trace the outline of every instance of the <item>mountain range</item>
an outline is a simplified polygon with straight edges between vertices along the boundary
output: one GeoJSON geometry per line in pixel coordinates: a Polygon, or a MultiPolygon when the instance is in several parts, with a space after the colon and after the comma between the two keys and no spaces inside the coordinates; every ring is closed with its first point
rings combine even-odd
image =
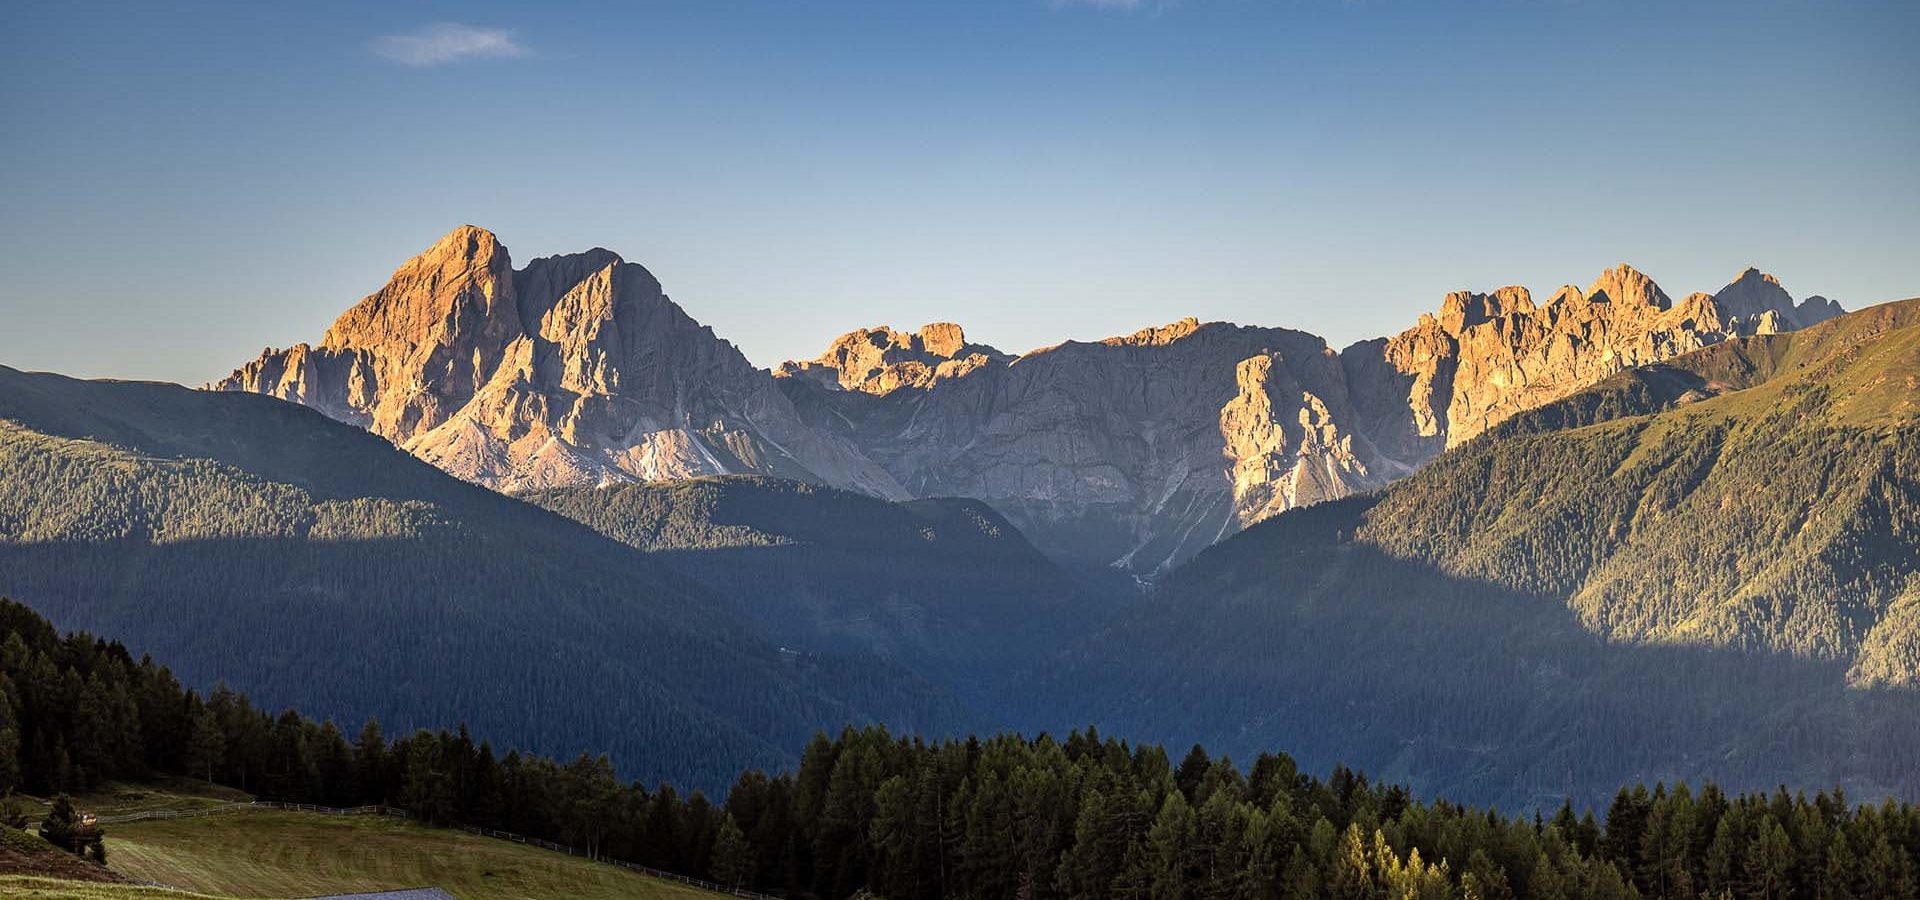
{"type": "Polygon", "coordinates": [[[1336,350],[1306,332],[1194,321],[1014,355],[970,341],[957,324],[850,332],[818,358],[761,370],[670,301],[646,271],[603,250],[513,265],[492,234],[460,228],[342,316],[319,345],[267,352],[209,391],[0,370],[0,595],[173,661],[189,685],[227,680],[259,699],[353,722],[373,714],[399,729],[465,719],[497,740],[548,754],[611,751],[629,773],[707,788],[744,766],[786,766],[813,732],[868,721],[927,736],[1000,725],[1061,733],[1087,724],[1140,741],[1201,742],[1239,758],[1284,745],[1317,770],[1342,762],[1434,794],[1512,807],[1591,802],[1624,781],[1710,777],[1742,790],[1817,783],[1876,797],[1920,788],[1920,299],[1846,312],[1818,297],[1799,302],[1757,270],[1679,302],[1626,265],[1538,304],[1522,288],[1452,295],[1408,331],[1336,350]]]}
{"type": "Polygon", "coordinates": [[[464,225],[400,267],[386,285],[346,311],[317,344],[267,351],[211,387],[290,399],[369,430],[460,478],[507,491],[748,473],[809,481],[895,500],[953,496],[984,500],[1058,560],[1083,568],[1111,566],[1146,576],[1165,571],[1207,546],[1282,510],[1378,488],[1514,414],[1563,397],[1616,372],[1738,337],[1807,327],[1841,313],[1838,305],[1817,296],[1798,303],[1771,277],[1750,268],[1717,292],[1674,301],[1645,275],[1621,264],[1583,290],[1569,285],[1540,305],[1521,287],[1447,294],[1439,310],[1404,332],[1339,350],[1305,332],[1186,320],[1099,342],[1071,342],[1015,356],[968,340],[960,326],[940,322],[908,334],[883,327],[847,333],[818,358],[761,370],[668,298],[648,271],[605,250],[537,259],[518,270],[492,232],[464,225]]]}

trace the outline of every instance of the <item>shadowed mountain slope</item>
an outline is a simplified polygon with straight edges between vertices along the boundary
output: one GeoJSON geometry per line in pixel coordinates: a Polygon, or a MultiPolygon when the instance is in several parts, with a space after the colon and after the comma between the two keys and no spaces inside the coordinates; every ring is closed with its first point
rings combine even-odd
{"type": "Polygon", "coordinates": [[[988,505],[974,500],[934,499],[897,503],[815,485],[745,475],[680,482],[531,492],[524,499],[589,525],[609,537],[650,551],[649,556],[738,601],[782,646],[803,650],[876,654],[977,700],[1029,662],[1082,634],[1113,605],[1107,598],[1085,598],[1075,584],[988,505]]]}
{"type": "Polygon", "coordinates": [[[123,635],[135,649],[167,658],[190,684],[226,679],[267,704],[292,704],[351,723],[376,713],[392,728],[469,721],[505,742],[553,754],[611,751],[634,774],[713,787],[742,766],[786,763],[814,730],[850,721],[897,721],[938,730],[963,719],[957,703],[902,671],[877,661],[782,653],[733,604],[634,550],[552,513],[449,477],[372,435],[298,406],[261,397],[191,391],[170,385],[88,382],[0,368],[0,592],[34,606],[64,627],[123,635]]]}

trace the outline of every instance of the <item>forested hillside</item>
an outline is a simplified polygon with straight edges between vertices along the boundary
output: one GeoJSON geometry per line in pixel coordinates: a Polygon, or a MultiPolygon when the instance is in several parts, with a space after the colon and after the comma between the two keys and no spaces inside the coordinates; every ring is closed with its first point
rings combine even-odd
{"type": "Polygon", "coordinates": [[[268,702],[356,720],[374,713],[395,724],[442,725],[464,717],[501,740],[548,752],[613,750],[633,774],[714,786],[745,765],[780,765],[818,728],[843,721],[885,721],[938,730],[964,721],[956,701],[881,660],[782,652],[734,605],[635,551],[561,517],[446,476],[371,435],[295,405],[251,395],[195,392],[173,386],[87,382],[0,368],[0,589],[66,626],[109,631],[172,662],[190,685],[226,679],[268,702]]]}
{"type": "Polygon", "coordinates": [[[1377,495],[1287,513],[1203,554],[1116,622],[1040,673],[1037,690],[1020,695],[1032,725],[1089,721],[1146,738],[1196,737],[1238,752],[1284,743],[1316,767],[1342,759],[1451,797],[1524,805],[1597,798],[1626,780],[1712,777],[1744,790],[1780,783],[1841,784],[1858,794],[1920,793],[1920,695],[1914,692],[1920,547],[1920,301],[1865,310],[1800,333],[1734,341],[1611,382],[1511,421],[1377,495]]]}
{"type": "Polygon", "coordinates": [[[730,476],[674,482],[531,492],[524,499],[587,524],[739,602],[783,647],[878,654],[979,701],[1008,675],[1067,642],[1112,608],[1111,597],[1088,597],[1000,515],[979,500],[935,499],[897,503],[812,484],[749,476],[730,476]]]}
{"type": "Polygon", "coordinates": [[[1722,646],[1846,663],[1854,684],[1920,687],[1920,300],[1875,307],[1805,331],[1734,341],[1677,360],[1669,367],[1608,384],[1567,406],[1524,416],[1463,452],[1447,455],[1402,487],[1388,491],[1361,535],[1394,556],[1433,564],[1449,575],[1567,600],[1585,627],[1599,634],[1633,642],[1722,646]],[[1645,385],[1697,383],[1676,397],[1645,385]]]}
{"type": "Polygon", "coordinates": [[[1283,753],[1261,752],[1244,768],[1195,746],[1175,766],[1166,750],[1076,731],[1064,739],[1010,735],[931,742],[873,728],[814,738],[796,769],[777,774],[746,770],[718,804],[699,793],[621,781],[606,757],[581,756],[567,764],[511,751],[503,756],[467,731],[418,732],[390,740],[371,722],[354,737],[290,711],[271,717],[240,694],[185,692],[167,669],[84,633],[61,637],[30,609],[0,600],[0,790],[81,790],[100,780],[172,773],[249,786],[267,797],[301,802],[402,804],[424,822],[501,828],[569,843],[590,856],[634,861],[730,885],[836,900],[860,893],[895,900],[1021,897],[1064,900],[1143,898],[1311,899],[1733,897],[1906,898],[1920,888],[1920,810],[1890,801],[1855,806],[1841,792],[1728,795],[1712,784],[1621,788],[1595,813],[1563,806],[1552,817],[1508,815],[1411,793],[1341,766],[1319,779],[1283,753]]]}

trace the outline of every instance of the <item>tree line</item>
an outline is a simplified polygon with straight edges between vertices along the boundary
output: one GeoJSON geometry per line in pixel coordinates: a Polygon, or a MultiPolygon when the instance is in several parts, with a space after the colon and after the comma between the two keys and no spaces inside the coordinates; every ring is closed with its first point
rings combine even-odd
{"type": "Polygon", "coordinates": [[[405,807],[425,822],[498,828],[571,844],[588,852],[790,897],[1023,898],[1030,900],[1228,900],[1440,898],[1905,898],[1920,892],[1920,811],[1907,804],[1852,805],[1841,793],[1727,795],[1711,784],[1623,788],[1601,818],[1563,806],[1549,818],[1424,799],[1341,766],[1324,779],[1304,772],[1285,754],[1263,753],[1245,768],[1196,746],[1176,764],[1165,750],[1078,730],[1063,739],[1012,735],[933,741],[868,728],[815,737],[792,772],[746,771],[718,804],[699,793],[623,780],[605,755],[562,762],[512,751],[502,755],[461,728],[388,737],[373,720],[352,735],[289,710],[274,716],[224,687],[202,697],[150,659],[135,660],[122,645],[78,633],[61,636],[31,609],[0,600],[0,791],[83,793],[107,780],[185,774],[281,800],[341,806],[380,803],[405,807]]]}

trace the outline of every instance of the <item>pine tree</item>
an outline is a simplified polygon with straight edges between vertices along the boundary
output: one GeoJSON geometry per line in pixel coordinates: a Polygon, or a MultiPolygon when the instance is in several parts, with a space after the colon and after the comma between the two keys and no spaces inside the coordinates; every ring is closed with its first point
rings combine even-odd
{"type": "Polygon", "coordinates": [[[1355,822],[1349,825],[1340,841],[1331,861],[1326,880],[1327,896],[1336,900],[1373,900],[1376,893],[1376,875],[1366,841],[1359,823],[1355,822]]]}
{"type": "Polygon", "coordinates": [[[80,840],[81,824],[68,794],[62,793],[57,795],[47,815],[40,824],[39,833],[46,841],[71,853],[78,854],[83,850],[80,840]]]}
{"type": "Polygon", "coordinates": [[[1186,798],[1190,806],[1198,802],[1197,793],[1213,763],[1204,748],[1196,742],[1174,772],[1174,781],[1177,788],[1186,798]]]}
{"type": "Polygon", "coordinates": [[[1282,875],[1282,896],[1290,900],[1315,900],[1323,896],[1319,870],[1303,846],[1296,844],[1292,849],[1287,866],[1282,875]]]}
{"type": "Polygon", "coordinates": [[[1461,878],[1463,894],[1470,900],[1513,900],[1514,894],[1505,870],[1495,864],[1484,848],[1475,847],[1471,852],[1466,869],[1461,878]]]}
{"type": "Polygon", "coordinates": [[[390,800],[390,785],[388,773],[388,747],[377,718],[369,718],[361,730],[354,748],[354,777],[355,789],[363,802],[375,804],[387,804],[390,800]]]}
{"type": "Polygon", "coordinates": [[[224,764],[225,737],[213,712],[205,706],[197,706],[192,714],[189,740],[185,755],[187,768],[196,775],[203,775],[210,784],[214,779],[215,771],[224,764]]]}
{"type": "Polygon", "coordinates": [[[0,674],[0,793],[10,794],[20,784],[20,739],[16,713],[11,703],[6,700],[5,674],[0,674]]]}
{"type": "Polygon", "coordinates": [[[723,816],[712,848],[712,875],[715,881],[730,890],[735,890],[746,884],[754,868],[750,849],[744,834],[733,816],[729,814],[723,816]]]}
{"type": "Polygon", "coordinates": [[[1194,881],[1191,865],[1196,830],[1193,812],[1183,792],[1169,792],[1147,836],[1147,863],[1153,900],[1182,900],[1190,895],[1194,881]]]}
{"type": "Polygon", "coordinates": [[[441,766],[442,754],[439,740],[430,732],[422,730],[407,740],[406,767],[401,794],[403,806],[417,818],[429,824],[438,824],[448,821],[453,808],[453,787],[451,774],[441,766]]]}
{"type": "Polygon", "coordinates": [[[1750,843],[1743,861],[1743,896],[1767,900],[1787,896],[1791,888],[1790,874],[1794,859],[1793,846],[1783,827],[1770,813],[1763,819],[1760,829],[1750,843]]]}
{"type": "Polygon", "coordinates": [[[7,791],[4,796],[0,796],[0,826],[23,831],[29,824],[29,817],[25,807],[18,795],[11,791],[7,791]]]}
{"type": "Polygon", "coordinates": [[[1820,900],[1851,900],[1856,896],[1855,885],[1858,879],[1858,862],[1844,834],[1836,832],[1830,841],[1822,874],[1819,893],[1820,900]]]}

